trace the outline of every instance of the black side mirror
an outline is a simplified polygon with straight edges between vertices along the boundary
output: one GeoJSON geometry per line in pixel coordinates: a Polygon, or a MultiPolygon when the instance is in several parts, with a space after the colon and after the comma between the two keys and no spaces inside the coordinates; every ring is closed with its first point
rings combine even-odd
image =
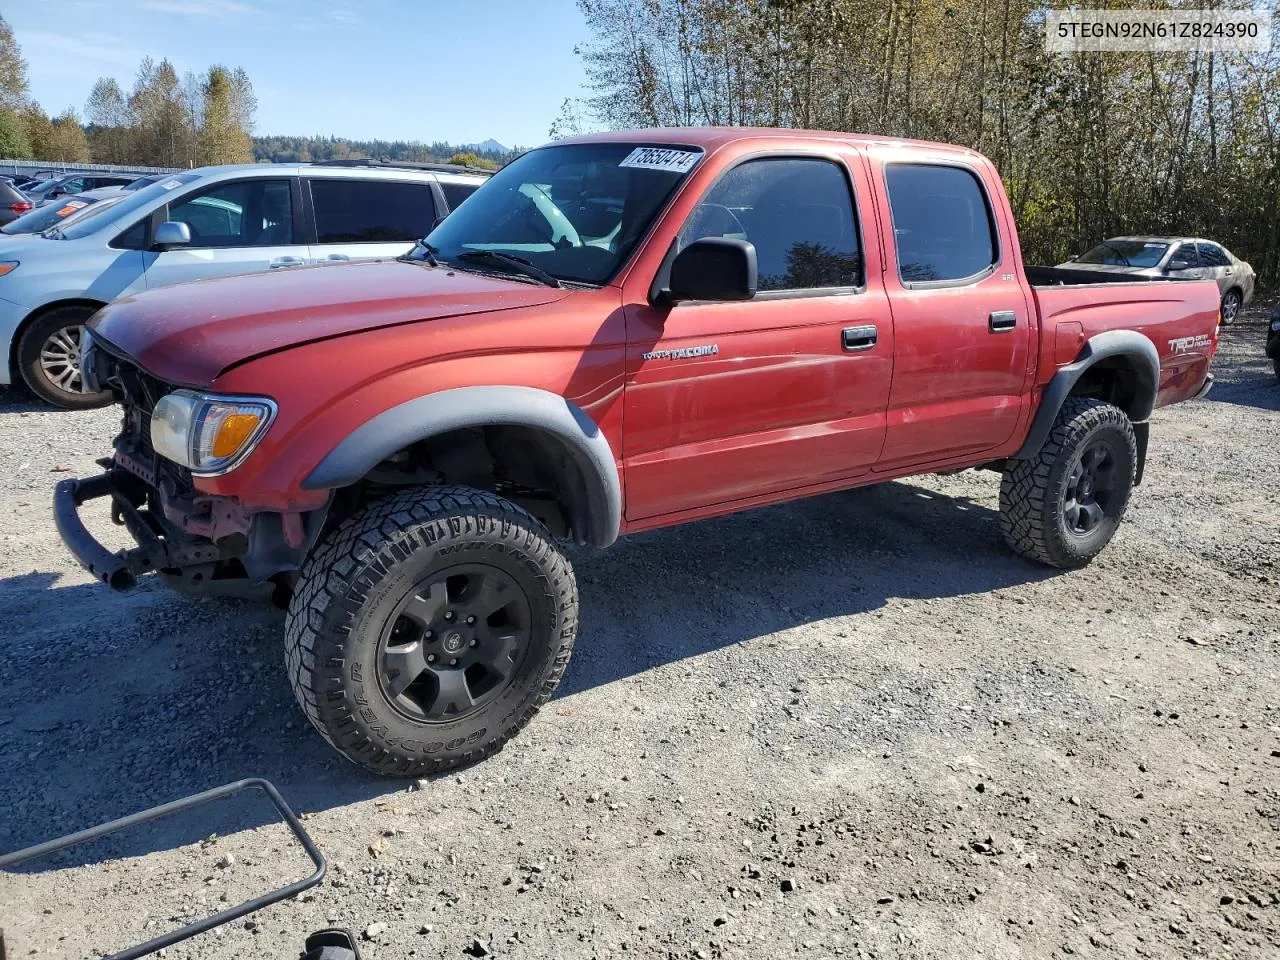
{"type": "Polygon", "coordinates": [[[1166,271],[1173,272],[1189,269],[1191,265],[1188,261],[1181,259],[1174,259],[1166,266],[1166,271]]]}
{"type": "Polygon", "coordinates": [[[758,268],[755,246],[746,240],[731,238],[703,238],[692,243],[676,256],[671,265],[669,289],[665,298],[672,302],[684,300],[725,301],[740,301],[752,299],[756,294],[758,268]]]}

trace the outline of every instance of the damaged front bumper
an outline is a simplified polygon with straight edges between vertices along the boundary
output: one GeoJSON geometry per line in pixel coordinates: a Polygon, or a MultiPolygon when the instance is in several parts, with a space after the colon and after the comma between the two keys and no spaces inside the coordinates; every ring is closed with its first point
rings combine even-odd
{"type": "Polygon", "coordinates": [[[168,530],[148,511],[146,491],[135,477],[120,470],[109,470],[100,476],[59,481],[54,494],[55,523],[61,539],[78,562],[96,578],[117,590],[125,590],[135,586],[138,575],[163,570],[179,570],[188,566],[214,563],[223,558],[224,549],[213,542],[175,536],[175,531],[168,530]],[[137,544],[136,548],[111,552],[98,541],[81,520],[78,510],[85,502],[110,497],[112,520],[126,527],[137,544]]]}

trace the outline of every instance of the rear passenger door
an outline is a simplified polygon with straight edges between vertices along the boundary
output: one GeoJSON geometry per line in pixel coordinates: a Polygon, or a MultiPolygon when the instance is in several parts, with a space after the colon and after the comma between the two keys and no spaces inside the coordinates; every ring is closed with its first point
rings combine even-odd
{"type": "Polygon", "coordinates": [[[979,167],[942,160],[899,161],[890,157],[878,165],[887,200],[884,221],[891,244],[885,276],[895,331],[894,367],[885,446],[878,470],[953,458],[997,447],[1011,439],[1022,414],[1023,396],[1030,369],[1034,315],[1019,276],[1015,252],[1002,242],[1010,232],[1001,224],[979,167]]]}
{"type": "Polygon", "coordinates": [[[1233,276],[1236,268],[1227,254],[1219,245],[1209,242],[1199,241],[1197,246],[1200,262],[1205,271],[1205,276],[1216,281],[1221,292],[1225,293],[1234,283],[1233,276]]]}
{"type": "Polygon", "coordinates": [[[397,257],[407,253],[417,240],[430,232],[437,216],[434,192],[429,182],[311,177],[306,180],[315,228],[315,238],[311,245],[310,260],[316,263],[361,259],[397,257]]]}
{"type": "Polygon", "coordinates": [[[296,183],[292,178],[263,178],[222,182],[173,200],[153,218],[154,224],[168,220],[187,224],[191,237],[190,243],[162,251],[146,250],[146,282],[149,289],[199,279],[303,265],[308,257],[307,245],[301,242],[296,183]]]}

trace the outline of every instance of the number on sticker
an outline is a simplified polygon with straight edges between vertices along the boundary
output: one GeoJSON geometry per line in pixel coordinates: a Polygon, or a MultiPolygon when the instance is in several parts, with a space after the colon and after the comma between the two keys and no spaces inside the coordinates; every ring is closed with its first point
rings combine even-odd
{"type": "Polygon", "coordinates": [[[659,170],[680,173],[685,173],[694,165],[701,155],[699,152],[652,147],[640,147],[633,150],[619,165],[620,167],[659,170]]]}

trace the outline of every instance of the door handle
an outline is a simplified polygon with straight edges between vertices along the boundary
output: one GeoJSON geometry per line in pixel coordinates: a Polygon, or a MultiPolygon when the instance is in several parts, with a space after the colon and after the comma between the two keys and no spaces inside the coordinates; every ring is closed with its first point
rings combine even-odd
{"type": "Polygon", "coordinates": [[[1016,326],[1016,313],[1011,310],[993,312],[989,315],[988,324],[990,332],[995,333],[1012,331],[1016,326]]]}
{"type": "Polygon", "coordinates": [[[300,258],[289,256],[277,258],[269,262],[269,268],[273,269],[302,265],[306,262],[300,258]]]}
{"type": "Polygon", "coordinates": [[[875,346],[878,338],[878,333],[876,325],[864,325],[844,328],[841,333],[842,346],[845,351],[854,352],[869,350],[875,346]]]}

